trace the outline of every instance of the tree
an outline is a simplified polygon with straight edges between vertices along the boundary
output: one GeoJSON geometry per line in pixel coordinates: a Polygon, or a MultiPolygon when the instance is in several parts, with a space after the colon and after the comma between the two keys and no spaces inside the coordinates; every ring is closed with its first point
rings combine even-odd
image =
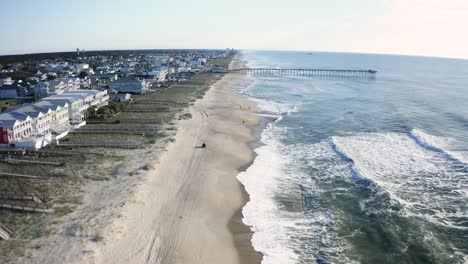
{"type": "Polygon", "coordinates": [[[97,117],[96,108],[96,106],[92,106],[88,108],[85,113],[85,118],[94,119],[98,118],[97,117]]]}

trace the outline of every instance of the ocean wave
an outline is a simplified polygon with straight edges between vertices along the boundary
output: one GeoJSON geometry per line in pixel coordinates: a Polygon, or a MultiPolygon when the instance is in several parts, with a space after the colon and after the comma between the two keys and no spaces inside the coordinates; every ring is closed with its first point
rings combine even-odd
{"type": "Polygon", "coordinates": [[[410,137],[414,139],[420,146],[428,149],[429,150],[441,153],[448,159],[461,162],[468,165],[468,159],[462,153],[450,150],[452,145],[454,144],[454,140],[449,138],[438,137],[427,133],[418,129],[414,129],[409,132],[410,137]]]}
{"type": "Polygon", "coordinates": [[[294,106],[283,102],[268,100],[259,97],[249,96],[248,95],[248,99],[257,103],[257,107],[260,112],[267,112],[274,113],[280,115],[286,115],[290,113],[290,112],[294,110],[294,106]]]}
{"type": "Polygon", "coordinates": [[[253,245],[255,249],[263,254],[263,259],[262,263],[266,264],[275,263],[295,263],[298,259],[298,255],[293,249],[288,246],[288,233],[287,228],[291,225],[290,220],[281,216],[277,205],[274,198],[280,180],[284,178],[282,170],[285,165],[285,160],[279,155],[275,145],[269,144],[256,149],[257,157],[252,165],[244,172],[240,173],[237,177],[244,186],[249,195],[250,199],[243,209],[243,222],[247,225],[251,226],[254,233],[252,240],[253,245]]]}
{"type": "Polygon", "coordinates": [[[406,134],[394,133],[361,133],[356,135],[343,137],[334,136],[331,140],[338,155],[351,163],[352,169],[359,178],[365,178],[384,190],[390,196],[392,200],[403,206],[405,213],[424,219],[429,222],[451,228],[467,229],[463,223],[468,220],[460,214],[454,215],[449,212],[460,210],[467,210],[466,205],[463,201],[466,197],[465,191],[468,186],[468,173],[456,163],[437,152],[432,151],[422,147],[406,134]]]}
{"type": "Polygon", "coordinates": [[[250,76],[247,76],[241,84],[236,87],[237,92],[238,92],[243,95],[247,96],[250,91],[254,88],[257,82],[256,79],[250,76]]]}
{"type": "MultiPolygon", "coordinates": [[[[285,128],[271,124],[262,132],[262,141],[265,145],[256,149],[257,156],[253,164],[244,172],[239,174],[238,178],[245,187],[250,199],[243,209],[244,223],[252,227],[254,234],[252,240],[255,249],[259,251],[264,255],[262,264],[291,263],[309,263],[313,261],[321,263],[354,263],[342,253],[350,248],[345,241],[336,234],[336,220],[332,212],[317,205],[315,196],[324,191],[319,189],[314,181],[325,180],[323,176],[313,179],[300,168],[308,167],[323,172],[328,172],[329,177],[342,177],[346,170],[346,165],[334,153],[327,142],[312,145],[306,144],[284,145],[279,140],[285,133],[285,128]],[[336,166],[331,167],[316,160],[330,159],[336,166]],[[297,248],[302,248],[301,252],[297,252],[297,248]]],[[[337,193],[347,191],[336,189],[337,193]]]]}

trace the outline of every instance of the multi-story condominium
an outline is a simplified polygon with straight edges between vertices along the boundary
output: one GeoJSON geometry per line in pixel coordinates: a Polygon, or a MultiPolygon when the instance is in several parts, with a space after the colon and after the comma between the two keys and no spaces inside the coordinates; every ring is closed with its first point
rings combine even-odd
{"type": "Polygon", "coordinates": [[[85,114],[87,109],[92,106],[99,108],[108,104],[109,98],[107,91],[91,90],[78,90],[74,91],[69,91],[61,94],[48,97],[43,99],[42,101],[57,102],[55,103],[63,102],[67,102],[69,106],[69,117],[70,121],[74,123],[78,123],[85,120],[85,114]]]}
{"type": "Polygon", "coordinates": [[[149,88],[150,83],[144,80],[145,79],[129,78],[124,78],[119,80],[118,80],[109,84],[109,88],[118,92],[123,93],[143,94],[147,92],[149,88]]]}
{"type": "Polygon", "coordinates": [[[39,148],[44,146],[64,135],[69,131],[71,125],[80,124],[85,124],[84,120],[86,110],[93,105],[99,108],[108,104],[109,97],[107,91],[87,90],[67,92],[49,97],[30,105],[20,107],[9,113],[0,114],[0,146],[10,146],[39,148]]]}
{"type": "Polygon", "coordinates": [[[17,109],[9,113],[16,114],[22,114],[31,118],[32,134],[39,134],[43,135],[51,132],[52,114],[53,110],[49,108],[44,108],[33,104],[33,105],[24,106],[17,109]]]}
{"type": "Polygon", "coordinates": [[[31,137],[33,131],[31,117],[23,114],[15,113],[4,113],[0,115],[0,145],[9,145],[14,142],[26,139],[31,137]]]}
{"type": "Polygon", "coordinates": [[[57,132],[59,133],[64,131],[68,129],[69,121],[69,108],[68,103],[62,103],[46,101],[40,101],[34,104],[34,105],[38,107],[45,108],[43,109],[47,108],[51,110],[50,129],[53,132],[57,132]]]}
{"type": "Polygon", "coordinates": [[[102,90],[76,90],[72,91],[68,91],[66,94],[68,96],[78,96],[82,97],[86,105],[87,103],[89,108],[91,106],[95,106],[98,108],[108,105],[109,97],[109,96],[106,90],[100,91],[102,90]]]}
{"type": "Polygon", "coordinates": [[[64,77],[66,78],[62,78],[49,81],[48,88],[48,93],[53,94],[60,94],[66,91],[75,90],[79,89],[81,85],[81,82],[79,78],[72,78],[64,77]]]}

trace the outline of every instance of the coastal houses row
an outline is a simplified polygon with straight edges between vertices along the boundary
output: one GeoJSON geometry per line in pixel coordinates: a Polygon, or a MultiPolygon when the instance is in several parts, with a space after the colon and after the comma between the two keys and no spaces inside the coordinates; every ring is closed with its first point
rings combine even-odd
{"type": "Polygon", "coordinates": [[[30,78],[24,81],[12,81],[11,78],[0,79],[0,98],[7,99],[17,99],[31,97],[35,94],[39,96],[45,96],[57,94],[60,94],[66,91],[78,90],[83,86],[83,82],[80,78],[74,77],[65,77],[46,81],[40,81],[34,78],[30,78]]]}
{"type": "Polygon", "coordinates": [[[49,144],[53,141],[59,139],[67,134],[75,126],[80,126],[85,124],[85,114],[87,109],[92,106],[99,108],[108,104],[109,98],[107,91],[91,90],[67,91],[59,95],[48,97],[33,104],[22,106],[7,113],[0,114],[0,146],[7,147],[25,147],[37,149],[49,144]]]}

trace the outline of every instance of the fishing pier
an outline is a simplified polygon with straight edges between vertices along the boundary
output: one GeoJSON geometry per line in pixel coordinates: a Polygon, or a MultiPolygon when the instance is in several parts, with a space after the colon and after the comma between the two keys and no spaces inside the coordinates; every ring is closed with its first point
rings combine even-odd
{"type": "Polygon", "coordinates": [[[316,77],[340,77],[338,78],[354,77],[375,78],[378,71],[372,70],[354,70],[332,69],[316,69],[294,68],[285,69],[277,68],[240,68],[238,69],[232,69],[227,72],[234,73],[239,73],[250,74],[260,76],[293,76],[316,77]]]}

